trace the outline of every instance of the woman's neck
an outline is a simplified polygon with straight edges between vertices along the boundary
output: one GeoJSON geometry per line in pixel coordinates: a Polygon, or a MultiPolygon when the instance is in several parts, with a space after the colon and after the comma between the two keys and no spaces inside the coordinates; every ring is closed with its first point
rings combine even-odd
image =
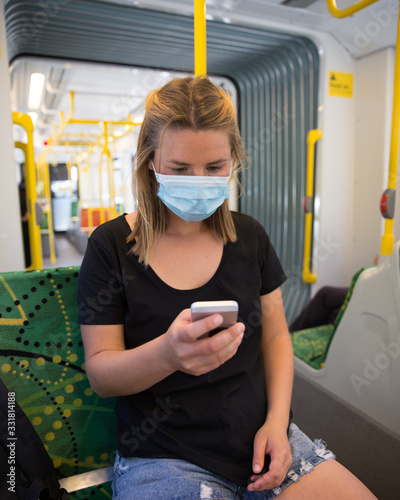
{"type": "Polygon", "coordinates": [[[168,225],[166,231],[166,235],[185,238],[185,237],[189,237],[198,236],[205,233],[209,231],[209,229],[204,221],[186,221],[181,218],[169,210],[168,219],[168,225]]]}

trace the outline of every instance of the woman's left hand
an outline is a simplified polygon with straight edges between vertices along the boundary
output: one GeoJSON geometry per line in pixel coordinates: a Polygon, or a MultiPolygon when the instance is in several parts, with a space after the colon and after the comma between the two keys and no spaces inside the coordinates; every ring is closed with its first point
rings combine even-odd
{"type": "Polygon", "coordinates": [[[267,419],[266,422],[258,431],[254,439],[253,464],[253,470],[254,474],[251,478],[252,482],[248,487],[248,491],[261,491],[273,488],[279,486],[285,478],[292,461],[292,456],[290,447],[287,436],[287,429],[282,423],[267,419]],[[271,460],[268,471],[261,475],[260,474],[264,466],[265,460],[265,455],[270,455],[271,460]]]}

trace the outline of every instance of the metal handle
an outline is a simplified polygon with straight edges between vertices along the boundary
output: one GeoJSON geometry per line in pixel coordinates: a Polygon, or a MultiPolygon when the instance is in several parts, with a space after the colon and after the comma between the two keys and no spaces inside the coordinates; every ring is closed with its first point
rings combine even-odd
{"type": "Polygon", "coordinates": [[[349,16],[368,6],[377,1],[378,0],[362,0],[351,6],[347,8],[342,10],[338,9],[336,4],[336,0],[327,0],[328,9],[332,15],[338,18],[344,18],[349,16]]]}
{"type": "Polygon", "coordinates": [[[315,143],[322,137],[322,131],[318,129],[309,130],[307,137],[307,169],[306,194],[304,202],[305,218],[304,243],[304,252],[302,277],[304,282],[310,284],[315,283],[317,279],[317,275],[310,272],[311,250],[312,228],[312,203],[314,191],[314,171],[315,167],[314,156],[315,143]]]}

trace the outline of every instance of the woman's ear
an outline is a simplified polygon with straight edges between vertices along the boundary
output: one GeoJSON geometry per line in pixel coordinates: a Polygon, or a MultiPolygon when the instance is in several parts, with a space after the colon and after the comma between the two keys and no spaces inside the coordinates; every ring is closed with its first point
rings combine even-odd
{"type": "Polygon", "coordinates": [[[153,170],[151,171],[155,172],[154,157],[153,157],[148,160],[148,166],[149,170],[153,170]]]}

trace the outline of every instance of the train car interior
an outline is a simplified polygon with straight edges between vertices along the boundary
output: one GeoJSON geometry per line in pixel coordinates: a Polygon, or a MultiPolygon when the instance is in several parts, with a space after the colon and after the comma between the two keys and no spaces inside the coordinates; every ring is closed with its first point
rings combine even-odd
{"type": "MultiPolygon", "coordinates": [[[[240,185],[231,185],[230,209],[254,216],[266,230],[288,278],[281,288],[287,322],[291,324],[324,286],[345,287],[348,291],[335,321],[290,332],[295,356],[295,376],[292,406],[295,421],[311,438],[323,438],[341,462],[381,500],[400,499],[400,207],[395,202],[400,131],[400,4],[395,0],[170,0],[44,0],[40,2],[0,0],[0,142],[2,153],[0,192],[0,377],[36,429],[71,499],[112,499],[110,484],[116,445],[114,398],[99,398],[91,388],[84,368],[84,354],[76,306],[76,283],[89,235],[102,223],[137,209],[131,186],[137,140],[143,117],[146,95],[174,77],[205,73],[227,91],[235,104],[242,138],[250,161],[240,178],[240,185]],[[201,11],[205,17],[194,31],[201,11]]],[[[107,297],[99,294],[97,302],[107,304],[107,297]]]]}

